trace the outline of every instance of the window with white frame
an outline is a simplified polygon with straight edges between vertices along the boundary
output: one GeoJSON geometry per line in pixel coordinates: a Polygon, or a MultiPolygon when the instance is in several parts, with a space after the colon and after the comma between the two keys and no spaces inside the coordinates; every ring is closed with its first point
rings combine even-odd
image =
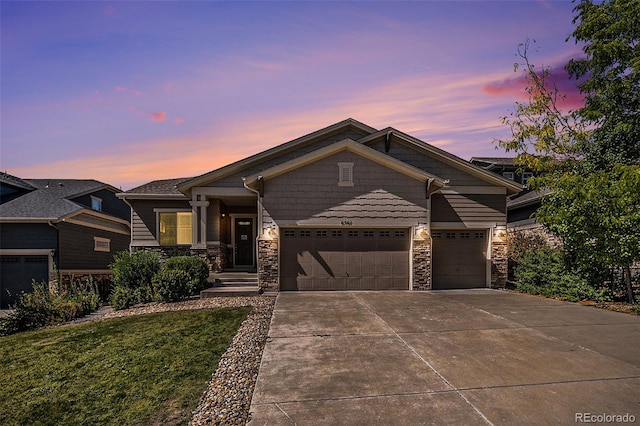
{"type": "Polygon", "coordinates": [[[110,252],[110,239],[99,237],[94,237],[94,251],[101,252],[110,252]]]}
{"type": "Polygon", "coordinates": [[[183,211],[185,212],[158,212],[158,226],[159,230],[158,235],[158,241],[160,245],[183,245],[192,244],[192,212],[183,211]]]}
{"type": "Polygon", "coordinates": [[[528,180],[533,177],[533,173],[531,172],[524,172],[522,176],[522,183],[526,185],[528,180]]]}
{"type": "Polygon", "coordinates": [[[91,196],[91,208],[96,211],[102,211],[102,199],[94,196],[91,196]]]}
{"type": "Polygon", "coordinates": [[[353,179],[353,167],[354,163],[338,162],[339,172],[339,179],[338,186],[354,186],[353,179]]]}

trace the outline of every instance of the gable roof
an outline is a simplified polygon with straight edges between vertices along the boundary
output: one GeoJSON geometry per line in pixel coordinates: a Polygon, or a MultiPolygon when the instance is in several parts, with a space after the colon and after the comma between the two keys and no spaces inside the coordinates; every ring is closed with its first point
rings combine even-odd
{"type": "Polygon", "coordinates": [[[0,174],[0,184],[5,184],[17,188],[30,191],[37,189],[34,187],[24,180],[15,176],[2,172],[0,174]]]}
{"type": "Polygon", "coordinates": [[[87,209],[87,207],[73,201],[70,199],[103,189],[108,189],[116,193],[117,189],[107,184],[94,180],[54,179],[23,179],[21,180],[31,186],[33,190],[0,206],[0,221],[55,221],[87,209]]]}
{"type": "Polygon", "coordinates": [[[457,156],[391,127],[388,127],[378,132],[365,137],[357,141],[363,144],[369,145],[383,138],[387,138],[393,135],[406,144],[416,148],[445,163],[464,172],[468,173],[482,180],[495,185],[505,187],[508,193],[513,194],[520,192],[523,186],[494,173],[477,166],[457,156]]]}
{"type": "Polygon", "coordinates": [[[515,157],[472,157],[470,161],[472,164],[481,163],[486,164],[486,166],[479,164],[482,167],[489,167],[494,165],[505,166],[515,166],[515,157]]]}
{"type": "Polygon", "coordinates": [[[185,178],[180,178],[157,180],[144,184],[125,192],[116,194],[120,199],[139,199],[150,198],[157,199],[161,198],[170,199],[182,199],[186,198],[184,194],[177,189],[177,186],[194,178],[191,177],[187,177],[185,178]]]}
{"type": "Polygon", "coordinates": [[[183,182],[177,186],[178,190],[184,193],[188,193],[192,187],[202,185],[241,171],[252,166],[268,159],[296,149],[332,134],[350,129],[355,129],[368,134],[376,132],[378,130],[351,118],[342,121],[293,140],[261,152],[223,167],[183,182]]]}
{"type": "Polygon", "coordinates": [[[277,165],[245,178],[245,184],[253,188],[259,179],[263,179],[267,180],[343,151],[350,151],[375,162],[404,174],[415,179],[425,182],[430,181],[434,188],[439,188],[445,185],[446,181],[436,176],[359,143],[350,139],[345,139],[278,165],[277,165]]]}

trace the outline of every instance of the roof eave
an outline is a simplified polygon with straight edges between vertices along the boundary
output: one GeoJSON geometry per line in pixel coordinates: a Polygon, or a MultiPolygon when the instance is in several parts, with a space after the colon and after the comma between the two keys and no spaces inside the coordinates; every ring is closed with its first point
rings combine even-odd
{"type": "Polygon", "coordinates": [[[378,130],[351,118],[347,119],[311,133],[253,155],[189,180],[177,185],[177,189],[185,194],[189,194],[192,187],[201,185],[232,174],[242,170],[245,168],[287,151],[292,150],[301,145],[330,134],[339,130],[345,127],[352,126],[358,128],[363,131],[371,133],[377,132],[378,130]]]}
{"type": "Polygon", "coordinates": [[[420,140],[391,127],[389,127],[374,134],[362,138],[359,142],[363,144],[367,144],[385,135],[390,132],[404,141],[428,152],[436,156],[443,161],[458,168],[463,168],[471,174],[481,179],[500,186],[504,186],[507,190],[508,194],[512,195],[521,191],[524,187],[503,177],[477,166],[465,160],[443,150],[420,140]]]}

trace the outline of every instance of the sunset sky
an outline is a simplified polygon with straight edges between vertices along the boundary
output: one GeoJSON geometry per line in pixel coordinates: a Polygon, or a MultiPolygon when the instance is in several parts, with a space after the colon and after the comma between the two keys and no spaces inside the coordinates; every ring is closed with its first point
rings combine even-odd
{"type": "Polygon", "coordinates": [[[151,180],[195,176],[350,117],[380,129],[392,126],[461,157],[506,155],[492,141],[509,135],[509,129],[499,121],[524,97],[522,75],[513,72],[517,46],[528,38],[537,40],[531,59],[560,72],[569,58],[580,56],[580,47],[565,41],[573,29],[573,3],[563,1],[288,2],[154,2],[16,2],[0,1],[1,31],[1,124],[0,170],[24,178],[95,178],[125,190],[151,180]]]}

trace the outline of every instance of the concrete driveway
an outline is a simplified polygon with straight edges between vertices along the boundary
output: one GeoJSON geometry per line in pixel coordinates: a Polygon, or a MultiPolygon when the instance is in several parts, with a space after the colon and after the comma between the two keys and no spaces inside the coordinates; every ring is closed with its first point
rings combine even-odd
{"type": "Polygon", "coordinates": [[[454,425],[575,424],[577,420],[608,420],[602,415],[635,417],[636,424],[640,422],[640,317],[606,311],[570,303],[494,290],[464,290],[428,292],[309,292],[279,294],[251,405],[252,418],[250,425],[326,424],[399,425],[423,424],[454,425]]]}

